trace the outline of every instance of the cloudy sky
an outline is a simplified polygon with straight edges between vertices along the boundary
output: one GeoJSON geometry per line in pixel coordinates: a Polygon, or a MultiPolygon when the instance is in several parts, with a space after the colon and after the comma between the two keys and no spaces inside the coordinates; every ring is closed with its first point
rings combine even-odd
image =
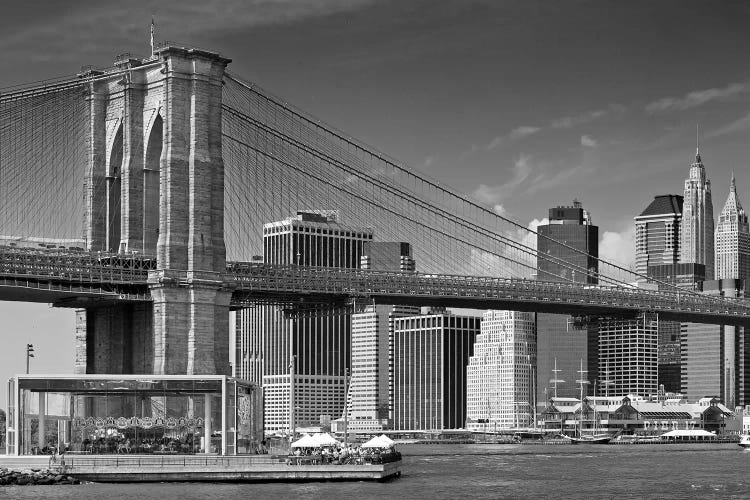
{"type": "MultiPolygon", "coordinates": [[[[602,255],[626,263],[633,261],[632,220],[657,194],[680,193],[695,151],[696,123],[700,125],[700,148],[713,189],[717,214],[723,205],[734,169],[741,200],[750,192],[750,70],[749,3],[725,1],[538,1],[198,0],[136,2],[31,0],[5,5],[0,19],[1,87],[75,73],[83,65],[108,66],[119,53],[148,54],[150,16],[157,22],[156,38],[213,49],[232,59],[230,70],[265,87],[313,115],[525,224],[544,218],[548,207],[580,199],[600,227],[602,255]]],[[[0,304],[0,326],[4,340],[0,358],[0,380],[23,370],[23,345],[31,340],[38,347],[38,360],[52,371],[71,371],[73,314],[37,305],[0,304]]]]}

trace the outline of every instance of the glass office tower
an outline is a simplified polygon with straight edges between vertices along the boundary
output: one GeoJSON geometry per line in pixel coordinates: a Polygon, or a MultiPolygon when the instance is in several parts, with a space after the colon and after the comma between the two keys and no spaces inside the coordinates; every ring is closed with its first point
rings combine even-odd
{"type": "MultiPolygon", "coordinates": [[[[592,381],[597,378],[598,362],[598,332],[596,327],[583,323],[573,322],[569,316],[545,313],[537,313],[537,405],[543,405],[552,386],[549,381],[553,378],[564,381],[556,383],[558,397],[578,397],[580,387],[575,381],[582,376],[578,373],[582,361],[587,378],[592,381]],[[552,372],[557,364],[557,376],[552,372]]],[[[598,227],[594,225],[588,212],[584,210],[580,202],[574,201],[572,206],[561,206],[549,209],[549,224],[537,226],[537,280],[560,281],[593,284],[597,284],[598,262],[598,227]]]]}

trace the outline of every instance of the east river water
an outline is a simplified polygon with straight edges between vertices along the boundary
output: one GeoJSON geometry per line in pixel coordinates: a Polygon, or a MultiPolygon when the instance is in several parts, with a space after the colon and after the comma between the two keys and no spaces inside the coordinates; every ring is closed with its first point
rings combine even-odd
{"type": "Polygon", "coordinates": [[[150,500],[306,498],[363,500],[372,498],[423,499],[570,498],[648,498],[671,499],[702,498],[750,498],[750,453],[733,444],[726,445],[628,445],[618,446],[572,445],[556,446],[522,445],[408,445],[399,447],[404,455],[401,478],[386,483],[366,482],[231,484],[178,483],[136,484],[88,484],[77,486],[44,486],[0,487],[0,498],[74,499],[79,500],[98,499],[112,500],[129,499],[150,500]]]}

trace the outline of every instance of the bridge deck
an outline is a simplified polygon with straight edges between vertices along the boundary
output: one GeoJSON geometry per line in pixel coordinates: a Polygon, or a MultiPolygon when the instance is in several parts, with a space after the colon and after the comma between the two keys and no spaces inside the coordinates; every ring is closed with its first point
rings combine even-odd
{"type": "Polygon", "coordinates": [[[711,297],[687,291],[659,291],[636,288],[591,286],[582,284],[470,276],[430,275],[415,273],[399,273],[328,268],[235,264],[229,264],[238,286],[233,298],[235,302],[258,300],[272,296],[314,299],[323,296],[357,298],[382,303],[412,305],[434,305],[455,307],[501,309],[572,314],[601,315],[631,315],[642,311],[658,313],[662,319],[696,322],[700,323],[750,325],[750,304],[740,300],[711,297]]]}
{"type": "MultiPolygon", "coordinates": [[[[750,304],[741,300],[710,297],[690,291],[658,291],[636,288],[591,286],[580,284],[486,277],[368,271],[352,269],[288,266],[236,262],[228,264],[224,282],[235,288],[232,301],[233,308],[262,301],[278,303],[339,303],[354,300],[372,301],[380,303],[504,309],[572,314],[605,315],[635,314],[640,311],[659,313],[663,319],[723,324],[750,325],[750,304]]],[[[147,286],[149,274],[158,275],[155,259],[145,256],[124,256],[78,251],[0,247],[0,300],[26,300],[55,303],[62,306],[79,307],[85,300],[106,300],[129,301],[150,300],[147,286]]]]}

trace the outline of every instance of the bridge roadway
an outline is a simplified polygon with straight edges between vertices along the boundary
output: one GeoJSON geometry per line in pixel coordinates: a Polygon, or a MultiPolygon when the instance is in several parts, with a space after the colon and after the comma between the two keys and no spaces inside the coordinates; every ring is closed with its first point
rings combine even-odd
{"type": "MultiPolygon", "coordinates": [[[[502,309],[596,316],[628,316],[642,311],[659,313],[661,319],[713,324],[727,324],[750,326],[750,303],[734,299],[721,299],[684,291],[657,291],[634,288],[589,286],[579,284],[485,277],[370,271],[352,269],[281,266],[256,263],[230,262],[222,279],[233,291],[232,304],[234,308],[261,302],[296,305],[330,303],[346,303],[354,301],[409,305],[426,305],[483,309],[502,309]]],[[[56,249],[43,249],[0,246],[0,300],[52,303],[61,307],[90,307],[94,302],[151,301],[148,289],[149,274],[156,280],[160,274],[154,258],[56,249]]]]}

